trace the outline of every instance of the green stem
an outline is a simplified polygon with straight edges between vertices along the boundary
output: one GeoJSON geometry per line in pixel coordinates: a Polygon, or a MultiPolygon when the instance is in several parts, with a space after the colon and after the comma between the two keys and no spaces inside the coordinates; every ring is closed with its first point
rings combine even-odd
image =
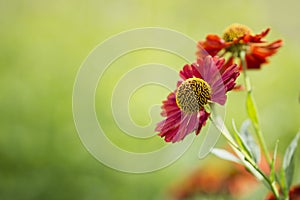
{"type": "Polygon", "coordinates": [[[238,146],[230,135],[223,121],[222,122],[222,127],[219,126],[221,125],[217,122],[210,116],[209,118],[212,123],[220,132],[225,138],[229,143],[233,149],[238,151],[242,153],[244,157],[245,161],[246,161],[259,173],[270,187],[275,196],[277,200],[279,200],[279,194],[276,187],[272,182],[268,176],[261,170],[259,168],[254,160],[249,156],[247,152],[246,152],[238,146]]]}
{"type": "MultiPolygon", "coordinates": [[[[255,120],[251,119],[253,125],[258,139],[259,143],[263,150],[263,152],[270,167],[272,162],[272,161],[266,144],[259,124],[258,119],[257,113],[258,112],[254,112],[255,116],[254,116],[257,120],[255,120]]],[[[243,71],[244,76],[245,84],[249,98],[250,101],[252,101],[252,104],[255,110],[255,111],[257,110],[254,102],[254,98],[252,94],[252,92],[251,83],[249,78],[247,75],[247,65],[245,61],[245,52],[241,50],[240,55],[239,54],[242,63],[243,71]]],[[[248,117],[252,118],[251,116],[248,117]]],[[[249,116],[249,113],[248,114],[249,116]]]]}
{"type": "MultiPolygon", "coordinates": [[[[241,51],[239,55],[241,62],[243,70],[244,77],[246,89],[247,91],[247,107],[248,115],[251,120],[259,143],[262,149],[270,168],[271,168],[272,162],[268,149],[261,130],[259,123],[256,105],[255,104],[254,98],[252,94],[252,89],[250,80],[248,76],[247,75],[247,66],[245,58],[245,51],[241,51]],[[250,104],[251,108],[248,108],[250,104]]],[[[277,189],[274,184],[272,184],[269,179],[269,178],[265,180],[267,180],[271,187],[272,191],[277,199],[279,199],[279,194],[277,189]]]]}
{"type": "Polygon", "coordinates": [[[239,146],[234,142],[233,138],[231,138],[229,134],[225,133],[224,131],[225,127],[226,129],[225,124],[223,128],[220,127],[210,115],[209,118],[212,123],[220,132],[225,138],[228,141],[230,145],[239,150],[240,150],[239,146]]]}

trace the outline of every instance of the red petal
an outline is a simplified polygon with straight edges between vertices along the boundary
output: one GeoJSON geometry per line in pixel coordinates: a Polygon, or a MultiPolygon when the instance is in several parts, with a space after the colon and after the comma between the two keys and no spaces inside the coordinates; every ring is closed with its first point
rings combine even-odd
{"type": "Polygon", "coordinates": [[[189,79],[187,78],[192,78],[193,76],[193,69],[191,65],[186,64],[183,68],[179,73],[180,77],[184,80],[189,79]]]}
{"type": "Polygon", "coordinates": [[[250,69],[259,69],[261,66],[261,64],[267,63],[267,57],[271,56],[277,52],[278,48],[279,48],[283,45],[282,40],[278,40],[266,45],[256,44],[254,44],[250,45],[250,48],[246,55],[247,68],[250,69]]]}
{"type": "Polygon", "coordinates": [[[226,44],[224,40],[217,35],[215,35],[211,34],[207,36],[205,41],[202,41],[198,42],[198,47],[199,49],[197,53],[198,57],[204,57],[202,49],[206,50],[209,55],[213,56],[217,55],[218,52],[224,48],[225,48],[229,45],[226,44]]]}
{"type": "Polygon", "coordinates": [[[269,33],[270,29],[271,28],[267,28],[267,29],[263,31],[259,34],[254,35],[246,34],[246,35],[242,37],[242,40],[246,43],[250,42],[253,43],[258,43],[265,42],[261,39],[263,38],[269,33]]]}
{"type": "Polygon", "coordinates": [[[199,113],[189,114],[184,114],[179,108],[176,103],[175,94],[176,90],[168,95],[167,100],[163,101],[162,109],[163,108],[162,114],[167,118],[157,124],[155,131],[159,132],[158,136],[164,137],[166,142],[177,142],[185,138],[185,136],[194,131],[197,130],[197,135],[203,126],[204,126],[209,114],[202,110],[199,116],[199,113]]]}
{"type": "Polygon", "coordinates": [[[234,64],[234,58],[232,55],[228,60],[223,66],[220,71],[220,73],[222,73],[229,67],[234,64]]]}
{"type": "Polygon", "coordinates": [[[199,122],[198,120],[199,125],[196,131],[196,135],[198,135],[202,128],[206,123],[206,122],[210,115],[210,113],[208,113],[204,110],[201,110],[199,116],[200,114],[199,118],[199,122]]]}

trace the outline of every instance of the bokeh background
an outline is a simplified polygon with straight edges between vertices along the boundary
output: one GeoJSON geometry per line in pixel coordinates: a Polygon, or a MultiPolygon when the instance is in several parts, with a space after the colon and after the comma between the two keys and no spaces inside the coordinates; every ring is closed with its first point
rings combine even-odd
{"type": "MultiPolygon", "coordinates": [[[[299,47],[300,23],[299,3],[295,0],[277,1],[270,0],[260,1],[256,0],[238,1],[233,0],[221,1],[157,1],[120,0],[102,1],[91,0],[83,1],[74,1],[0,0],[0,114],[0,200],[63,199],[168,199],[171,186],[188,175],[191,171],[208,162],[215,162],[211,156],[204,160],[199,160],[197,156],[199,149],[198,142],[202,139],[200,134],[188,152],[174,164],[159,171],[145,174],[133,174],[123,173],[106,167],[91,156],[81,143],[75,128],[72,113],[72,91],[77,72],[82,62],[96,45],[113,35],[130,29],[151,26],[170,28],[181,32],[196,40],[204,39],[207,33],[222,33],[224,28],[234,22],[246,24],[256,33],[270,26],[272,30],[268,37],[270,41],[280,38],[284,38],[284,46],[261,71],[250,72],[263,130],[270,149],[274,147],[276,140],[280,138],[279,151],[282,155],[285,148],[298,130],[300,123],[300,106],[299,102],[300,88],[300,72],[299,47]]],[[[110,139],[119,146],[130,151],[146,152],[165,145],[159,137],[150,138],[148,142],[135,139],[124,134],[117,128],[107,104],[109,100],[113,86],[126,71],[139,64],[154,62],[165,64],[178,70],[186,62],[172,54],[150,50],[134,52],[112,64],[99,84],[106,84],[97,89],[96,108],[99,120],[107,131],[110,139]]],[[[161,102],[169,92],[165,89],[150,85],[135,92],[129,102],[129,108],[133,119],[137,124],[144,125],[151,121],[147,111],[150,105],[161,102]]],[[[246,117],[243,92],[231,92],[229,96],[227,107],[226,120],[230,128],[232,117],[239,126],[246,117]]],[[[239,199],[259,199],[267,193],[263,186],[239,199]]],[[[294,183],[300,183],[300,173],[297,169],[294,183]]],[[[296,167],[300,168],[299,149],[296,155],[296,167]]],[[[218,146],[224,145],[224,140],[220,139],[218,146]]],[[[206,199],[200,196],[194,199],[206,199]]]]}

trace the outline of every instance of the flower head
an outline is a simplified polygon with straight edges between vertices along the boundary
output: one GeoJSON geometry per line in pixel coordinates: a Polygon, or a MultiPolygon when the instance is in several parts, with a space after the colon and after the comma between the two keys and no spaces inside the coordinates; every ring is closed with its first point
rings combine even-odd
{"type": "Polygon", "coordinates": [[[242,37],[247,34],[251,34],[252,30],[251,32],[250,28],[244,25],[238,24],[234,24],[228,27],[227,27],[223,34],[223,39],[227,42],[231,42],[237,39],[238,38],[242,37]]]}
{"type": "Polygon", "coordinates": [[[213,34],[209,34],[204,41],[200,41],[198,44],[199,49],[198,53],[201,57],[202,48],[204,48],[212,57],[220,53],[223,55],[226,54],[231,54],[225,66],[230,66],[233,62],[234,58],[238,58],[240,52],[245,50],[246,54],[246,63],[248,69],[259,69],[262,64],[268,63],[267,58],[271,56],[276,53],[278,49],[282,46],[282,40],[277,40],[271,43],[267,43],[263,38],[268,34],[270,30],[269,28],[259,34],[252,34],[251,29],[246,26],[238,24],[233,24],[224,30],[222,39],[220,36],[213,34]]]}
{"type": "Polygon", "coordinates": [[[210,103],[216,103],[224,105],[226,101],[226,92],[233,89],[235,85],[235,81],[239,74],[238,68],[236,64],[229,66],[226,70],[222,70],[225,60],[216,57],[207,56],[203,58],[198,58],[197,62],[190,65],[185,65],[179,74],[182,79],[178,81],[176,90],[172,92],[168,95],[167,100],[163,101],[162,110],[163,108],[161,115],[167,118],[157,124],[155,131],[159,132],[160,136],[165,138],[165,141],[170,142],[176,142],[181,140],[188,134],[194,131],[198,134],[210,115],[211,114],[204,109],[210,103]]]}

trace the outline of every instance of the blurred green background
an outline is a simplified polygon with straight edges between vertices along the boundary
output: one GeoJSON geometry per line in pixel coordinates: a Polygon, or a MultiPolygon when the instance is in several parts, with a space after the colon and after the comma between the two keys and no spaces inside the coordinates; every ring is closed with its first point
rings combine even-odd
{"type": "MultiPolygon", "coordinates": [[[[82,62],[95,46],[112,35],[129,29],[149,26],[164,27],[179,31],[196,40],[204,39],[207,33],[221,33],[225,27],[235,22],[246,24],[256,33],[270,26],[272,30],[268,37],[270,41],[280,38],[284,38],[284,47],[272,58],[270,63],[261,70],[250,73],[264,133],[269,147],[273,149],[276,139],[280,139],[279,150],[282,154],[288,143],[299,129],[300,115],[299,97],[300,93],[300,62],[299,58],[300,46],[299,4],[296,0],[276,1],[249,1],[215,1],[211,3],[207,1],[149,1],[127,0],[97,1],[93,0],[75,1],[0,0],[0,90],[0,200],[58,199],[165,199],[170,185],[186,175],[191,170],[206,162],[197,158],[201,133],[187,153],[174,164],[159,171],[146,174],[129,174],[116,171],[101,164],[89,154],[80,141],[72,118],[72,91],[77,72],[82,62]]],[[[97,114],[105,129],[111,133],[108,137],[120,147],[133,151],[145,151],[152,150],[163,145],[163,141],[158,137],[151,138],[149,143],[126,136],[116,126],[106,105],[98,99],[105,97],[110,98],[112,86],[108,85],[104,89],[99,87],[97,91],[96,102],[97,114]]],[[[172,54],[148,50],[134,53],[113,64],[105,74],[103,82],[115,82],[129,69],[139,64],[155,62],[169,65],[178,70],[185,62],[172,54]]],[[[150,122],[147,112],[150,104],[161,102],[168,94],[167,90],[153,86],[149,86],[135,92],[129,104],[132,117],[137,124],[144,125],[150,122]]],[[[226,123],[230,126],[233,117],[239,126],[246,117],[243,92],[231,93],[228,98],[226,123]]],[[[266,190],[262,190],[245,199],[253,199],[253,195],[257,195],[256,199],[266,194],[266,190]]],[[[300,183],[300,172],[296,169],[295,183],[300,183]]],[[[300,167],[299,158],[296,164],[300,167]]],[[[300,155],[298,149],[296,159],[300,155]]],[[[221,138],[219,145],[223,143],[221,138]]]]}

